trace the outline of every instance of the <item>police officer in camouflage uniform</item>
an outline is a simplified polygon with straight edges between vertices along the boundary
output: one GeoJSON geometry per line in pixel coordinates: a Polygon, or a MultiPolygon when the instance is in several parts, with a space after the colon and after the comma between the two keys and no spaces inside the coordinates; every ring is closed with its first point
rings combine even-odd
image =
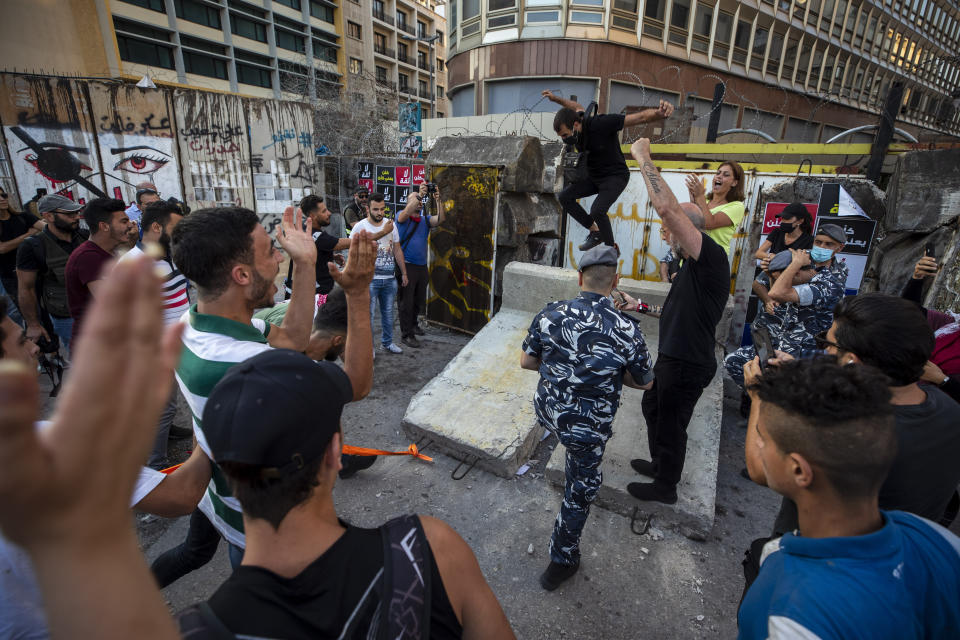
{"type": "MultiPolygon", "coordinates": [[[[795,305],[778,303],[768,298],[771,282],[775,282],[792,260],[792,254],[786,250],[775,255],[769,262],[768,267],[757,276],[753,285],[753,291],[759,296],[757,313],[751,325],[752,333],[763,327],[769,332],[774,347],[798,358],[799,346],[788,336],[796,336],[806,331],[803,326],[794,326],[799,319],[798,313],[793,313],[795,305]],[[785,333],[788,337],[782,340],[785,333]]],[[[724,366],[728,374],[738,385],[743,386],[743,367],[745,363],[752,360],[756,355],[755,347],[751,344],[738,349],[725,357],[724,366]]],[[[794,286],[808,283],[815,273],[809,264],[796,274],[793,281],[794,286]]]]}
{"type": "MultiPolygon", "coordinates": [[[[809,250],[789,250],[791,260],[784,266],[780,276],[773,282],[768,294],[770,299],[784,307],[781,328],[777,334],[771,329],[774,347],[798,358],[818,350],[816,335],[829,329],[833,321],[833,309],[844,295],[848,272],[847,265],[836,258],[846,242],[846,234],[840,226],[833,224],[825,224],[820,226],[815,235],[813,248],[809,250]],[[816,275],[807,283],[794,286],[793,282],[800,270],[810,265],[814,267],[816,275]]],[[[743,385],[743,364],[754,356],[744,359],[743,348],[726,357],[725,364],[727,371],[737,383],[743,385]]],[[[775,271],[771,260],[770,271],[775,271]]],[[[786,251],[774,257],[775,261],[786,251]]]]}
{"type": "Polygon", "coordinates": [[[602,483],[601,465],[605,444],[612,434],[612,424],[619,404],[622,384],[640,389],[651,388],[653,377],[651,359],[639,326],[630,318],[616,310],[609,296],[618,282],[616,249],[602,244],[587,251],[581,259],[579,281],[582,292],[575,299],[550,303],[534,318],[522,347],[521,367],[540,372],[540,380],[534,400],[535,411],[540,424],[555,434],[566,449],[566,480],[564,497],[550,543],[551,563],[539,579],[546,590],[553,590],[579,570],[579,539],[592,503],[602,483]]]}

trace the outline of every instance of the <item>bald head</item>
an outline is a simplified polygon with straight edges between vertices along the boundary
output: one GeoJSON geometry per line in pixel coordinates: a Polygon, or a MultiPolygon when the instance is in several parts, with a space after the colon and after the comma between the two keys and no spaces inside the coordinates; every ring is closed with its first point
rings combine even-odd
{"type": "Polygon", "coordinates": [[[696,204],[689,202],[679,204],[681,208],[688,218],[698,230],[703,230],[705,222],[704,221],[704,217],[699,207],[696,204]]]}
{"type": "Polygon", "coordinates": [[[145,181],[137,184],[136,187],[137,190],[148,189],[155,191],[157,191],[156,185],[151,182],[145,181]]]}

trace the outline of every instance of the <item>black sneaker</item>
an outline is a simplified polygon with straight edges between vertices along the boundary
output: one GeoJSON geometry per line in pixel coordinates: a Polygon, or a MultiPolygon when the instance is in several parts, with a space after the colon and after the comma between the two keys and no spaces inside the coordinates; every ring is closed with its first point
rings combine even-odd
{"type": "Polygon", "coordinates": [[[628,483],[627,490],[630,495],[640,500],[647,501],[655,501],[667,504],[675,504],[677,501],[677,495],[675,487],[664,488],[653,483],[628,483]]]}
{"type": "Polygon", "coordinates": [[[414,330],[414,334],[418,336],[422,336],[425,335],[425,331],[418,325],[419,326],[416,326],[414,330]]]}
{"type": "Polygon", "coordinates": [[[360,471],[370,468],[377,461],[377,456],[361,456],[341,454],[341,460],[342,468],[338,474],[341,479],[346,479],[351,477],[360,471]]]}
{"type": "Polygon", "coordinates": [[[539,579],[541,585],[545,590],[552,591],[558,587],[565,581],[577,573],[579,566],[579,559],[574,565],[564,565],[552,561],[547,568],[541,575],[539,579]]]}
{"type": "Polygon", "coordinates": [[[177,440],[189,438],[193,436],[193,430],[189,428],[181,427],[173,425],[169,428],[168,437],[170,439],[177,440]]]}
{"type": "Polygon", "coordinates": [[[590,231],[585,241],[578,247],[580,251],[586,251],[602,243],[602,240],[599,231],[590,231]]]}
{"type": "Polygon", "coordinates": [[[638,473],[651,478],[655,477],[656,466],[654,462],[642,459],[633,459],[630,463],[631,467],[638,473]]]}
{"type": "Polygon", "coordinates": [[[404,336],[402,339],[402,343],[410,347],[415,348],[420,348],[421,344],[413,334],[409,336],[404,336]]]}

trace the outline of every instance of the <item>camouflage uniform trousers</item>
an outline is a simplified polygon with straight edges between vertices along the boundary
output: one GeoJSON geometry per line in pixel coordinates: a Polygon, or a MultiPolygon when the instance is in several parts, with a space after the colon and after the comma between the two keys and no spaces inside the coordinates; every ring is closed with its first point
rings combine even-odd
{"type": "Polygon", "coordinates": [[[570,432],[551,430],[555,433],[566,450],[565,461],[565,485],[564,496],[560,511],[557,516],[549,547],[551,560],[559,564],[570,565],[577,563],[580,557],[579,541],[592,503],[595,499],[602,483],[601,463],[608,435],[602,436],[598,433],[588,441],[575,437],[570,432]]]}

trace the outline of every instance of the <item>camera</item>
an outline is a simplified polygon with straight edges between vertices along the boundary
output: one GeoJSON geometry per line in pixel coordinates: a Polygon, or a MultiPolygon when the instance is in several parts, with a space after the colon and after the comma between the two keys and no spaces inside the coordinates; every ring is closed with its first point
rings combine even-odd
{"type": "Polygon", "coordinates": [[[435,183],[427,183],[427,193],[429,194],[433,194],[437,192],[437,184],[435,183]]]}

